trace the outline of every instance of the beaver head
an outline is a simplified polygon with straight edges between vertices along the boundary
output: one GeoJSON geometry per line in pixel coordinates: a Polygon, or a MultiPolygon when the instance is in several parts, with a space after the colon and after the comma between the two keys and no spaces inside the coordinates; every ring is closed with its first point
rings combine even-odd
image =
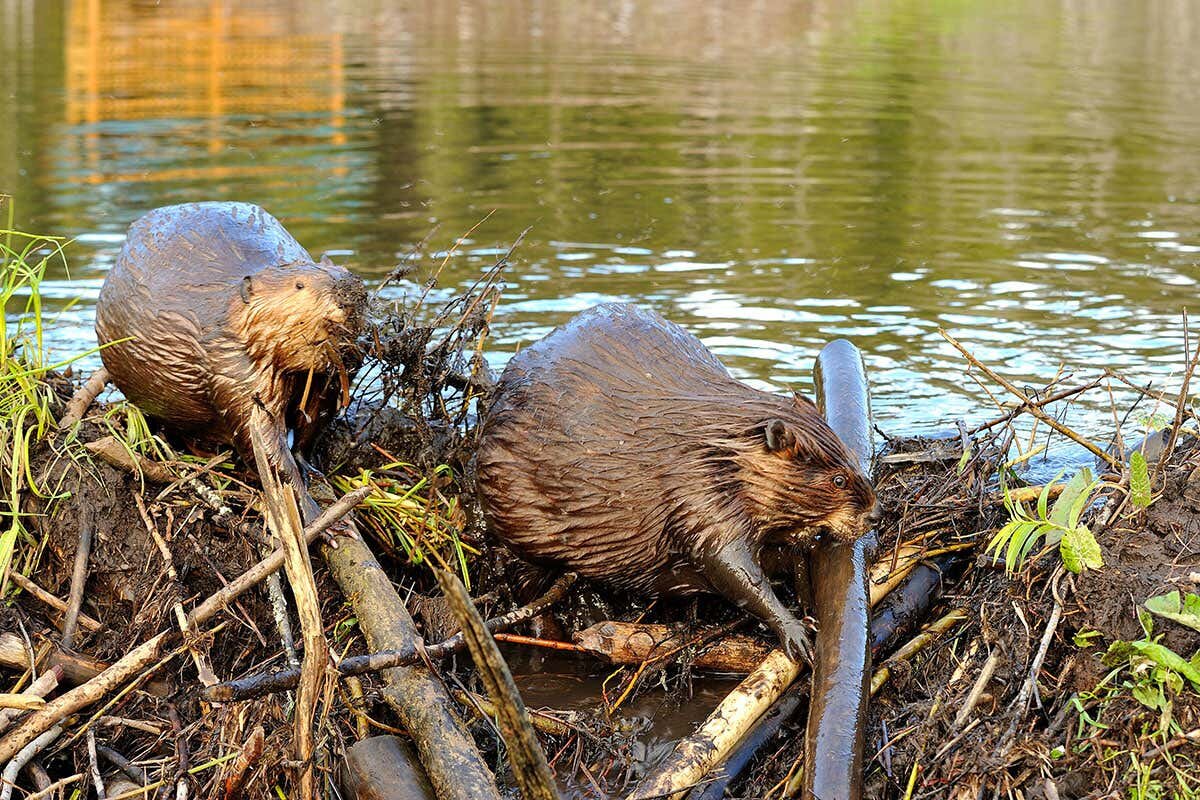
{"type": "Polygon", "coordinates": [[[762,408],[734,440],[734,461],[738,466],[738,477],[749,512],[758,524],[761,540],[798,543],[820,530],[825,530],[841,541],[855,541],[879,521],[880,511],[873,488],[854,455],[837,436],[811,402],[797,395],[794,402],[777,404],[774,409],[762,408]]]}
{"type": "Polygon", "coordinates": [[[365,324],[366,293],[362,280],[344,268],[323,260],[320,264],[296,263],[263,269],[242,279],[238,299],[233,302],[232,315],[241,340],[255,361],[268,361],[283,372],[297,372],[338,367],[344,354],[353,347],[365,324]]]}

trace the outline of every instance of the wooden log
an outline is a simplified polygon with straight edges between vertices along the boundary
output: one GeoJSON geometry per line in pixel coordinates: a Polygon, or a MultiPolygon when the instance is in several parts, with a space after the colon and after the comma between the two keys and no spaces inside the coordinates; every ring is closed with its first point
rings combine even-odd
{"type": "MultiPolygon", "coordinates": [[[[617,664],[639,663],[664,656],[686,646],[689,640],[696,638],[695,634],[678,634],[668,625],[604,621],[576,633],[573,638],[575,643],[586,648],[588,652],[617,664]]],[[[762,662],[772,649],[765,641],[751,636],[731,635],[704,645],[691,663],[693,667],[745,675],[750,673],[762,662]]]]}
{"type": "Polygon", "coordinates": [[[344,795],[359,800],[438,800],[433,787],[415,754],[405,742],[396,736],[376,736],[359,741],[347,750],[341,773],[344,795]]]}
{"type": "MultiPolygon", "coordinates": [[[[386,683],[383,694],[416,744],[422,762],[439,798],[443,800],[499,800],[499,794],[492,776],[453,709],[453,702],[440,681],[423,665],[390,668],[381,674],[386,683]]],[[[421,641],[412,619],[392,584],[365,543],[359,539],[341,537],[336,548],[325,545],[324,556],[332,575],[351,604],[370,648],[375,651],[392,650],[403,651],[417,646],[421,641]]]]}
{"type": "MultiPolygon", "coordinates": [[[[819,628],[805,747],[805,795],[826,800],[859,800],[862,795],[862,765],[870,672],[868,554],[874,548],[875,536],[873,531],[852,544],[830,541],[817,544],[810,559],[810,572],[813,577],[814,609],[819,628]]],[[[817,401],[832,429],[858,458],[862,469],[869,472],[873,453],[869,392],[862,356],[850,342],[840,339],[829,343],[819,354],[814,371],[817,401]]]]}

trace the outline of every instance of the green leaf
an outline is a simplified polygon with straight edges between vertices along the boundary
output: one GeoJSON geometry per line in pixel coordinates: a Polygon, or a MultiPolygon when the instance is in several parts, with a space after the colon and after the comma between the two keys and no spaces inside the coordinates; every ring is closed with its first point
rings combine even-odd
{"type": "Polygon", "coordinates": [[[1090,647],[1094,644],[1094,640],[1102,635],[1099,631],[1093,630],[1082,630],[1075,633],[1073,637],[1073,643],[1078,647],[1084,649],[1090,647]]]}
{"type": "Polygon", "coordinates": [[[1075,527],[1074,523],[1069,522],[1072,508],[1094,479],[1089,468],[1083,468],[1072,477],[1053,506],[1048,517],[1049,521],[1061,527],[1075,527]]]}
{"type": "Polygon", "coordinates": [[[1121,641],[1113,643],[1101,661],[1108,666],[1114,666],[1128,661],[1136,656],[1143,658],[1163,668],[1175,672],[1190,681],[1195,689],[1200,690],[1200,667],[1190,662],[1160,643],[1146,640],[1139,641],[1121,641]]]}
{"type": "Polygon", "coordinates": [[[1165,594],[1149,598],[1145,602],[1145,608],[1157,615],[1169,619],[1200,632],[1200,596],[1190,593],[1184,596],[1177,590],[1165,594]]]}
{"type": "Polygon", "coordinates": [[[1017,523],[1008,547],[1006,558],[1006,567],[1009,572],[1014,572],[1022,566],[1025,559],[1036,543],[1039,531],[1043,528],[1043,523],[1035,520],[1025,520],[1017,523]]]}
{"type": "Polygon", "coordinates": [[[1061,556],[1065,567],[1070,571],[1077,574],[1086,569],[1098,569],[1103,566],[1103,560],[1099,545],[1090,531],[1086,526],[1080,525],[1065,532],[1059,544],[1061,556]]]}
{"type": "Polygon", "coordinates": [[[1152,710],[1157,710],[1165,707],[1166,701],[1163,691],[1162,684],[1151,681],[1144,681],[1136,684],[1132,687],[1132,694],[1141,704],[1152,710]]]}
{"type": "Polygon", "coordinates": [[[1151,504],[1152,496],[1147,463],[1143,454],[1139,451],[1133,451],[1130,460],[1130,499],[1133,505],[1140,508],[1146,508],[1151,504]]]}
{"type": "Polygon", "coordinates": [[[973,449],[969,441],[967,445],[963,450],[963,452],[957,464],[956,470],[956,474],[961,476],[972,455],[973,449]]]}

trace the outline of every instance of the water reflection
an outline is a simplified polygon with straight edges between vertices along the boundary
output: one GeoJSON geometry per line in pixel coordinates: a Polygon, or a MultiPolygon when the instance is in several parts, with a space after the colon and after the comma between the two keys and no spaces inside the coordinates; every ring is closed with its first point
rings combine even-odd
{"type": "Polygon", "coordinates": [[[1200,120],[1200,55],[1193,43],[1200,7],[1183,0],[1109,7],[1080,0],[927,6],[896,0],[763,0],[754,3],[606,2],[323,3],[279,0],[0,0],[0,96],[9,110],[0,131],[0,191],[14,193],[23,226],[76,236],[72,276],[55,275],[52,298],[85,297],[61,322],[58,346],[79,349],[90,343],[90,302],[129,222],[149,208],[182,200],[222,198],[256,201],[275,212],[310,249],[380,276],[437,225],[429,264],[443,257],[458,236],[492,214],[451,256],[445,289],[470,281],[529,225],[496,328],[494,361],[592,303],[622,298],[652,305],[694,330],[744,378],[764,386],[806,388],[813,355],[830,336],[850,336],[868,353],[881,423],[893,430],[942,426],[958,414],[979,415],[985,399],[936,330],[941,325],[1012,376],[1037,383],[1059,369],[1124,368],[1141,378],[1178,373],[1181,309],[1194,297],[1200,248],[1200,166],[1192,145],[1200,120]]]}

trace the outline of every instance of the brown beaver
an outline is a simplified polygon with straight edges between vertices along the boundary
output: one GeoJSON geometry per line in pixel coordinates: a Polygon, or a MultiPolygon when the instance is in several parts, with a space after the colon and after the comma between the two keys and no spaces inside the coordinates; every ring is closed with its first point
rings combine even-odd
{"type": "Polygon", "coordinates": [[[306,522],[316,513],[316,505],[305,490],[286,440],[291,428],[299,445],[310,441],[318,426],[336,409],[359,362],[354,343],[363,326],[366,297],[363,281],[344,268],[316,262],[277,220],[260,207],[244,203],[205,202],[165,207],[149,212],[131,225],[122,251],[102,286],[95,315],[102,360],[116,386],[148,416],[202,443],[233,443],[249,465],[254,463],[250,434],[251,412],[257,402],[276,424],[267,434],[268,454],[297,490],[306,522]]]}
{"type": "Polygon", "coordinates": [[[841,540],[855,540],[880,518],[874,492],[856,460],[808,399],[764,393],[735,380],[700,340],[656,314],[627,304],[607,304],[585,311],[509,361],[482,426],[476,464],[481,498],[488,523],[499,538],[531,561],[564,566],[613,587],[652,595],[716,592],[768,622],[792,659],[811,658],[810,642],[802,625],[777,598],[758,561],[759,547],[767,542],[802,546],[822,528],[841,540]]]}

